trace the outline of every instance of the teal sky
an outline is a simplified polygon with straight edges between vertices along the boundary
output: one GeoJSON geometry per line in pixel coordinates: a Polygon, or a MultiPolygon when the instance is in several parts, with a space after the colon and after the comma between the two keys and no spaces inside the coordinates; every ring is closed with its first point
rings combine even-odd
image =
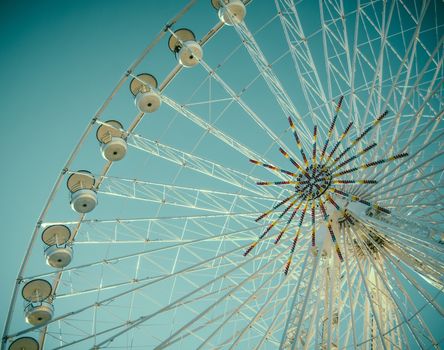
{"type": "Polygon", "coordinates": [[[0,209],[3,226],[0,237],[1,257],[0,324],[3,325],[14,281],[35,223],[58,174],[89,120],[128,66],[140,52],[146,42],[156,35],[160,28],[179,9],[178,1],[162,1],[161,7],[159,2],[149,1],[47,1],[14,1],[0,2],[0,113],[2,125],[1,146],[4,164],[0,177],[4,186],[0,209]]]}
{"type": "MultiPolygon", "coordinates": [[[[0,2],[0,113],[3,130],[0,143],[3,159],[3,165],[0,177],[3,189],[0,205],[2,224],[0,236],[0,275],[2,279],[0,291],[0,326],[4,324],[15,279],[37,219],[51,189],[67,158],[87,124],[129,65],[160,30],[188,1],[182,0],[152,1],[143,0],[125,1],[67,1],[45,0],[35,2],[18,0],[0,2]]],[[[149,118],[139,130],[154,139],[160,134],[163,142],[215,161],[226,149],[213,139],[204,138],[202,131],[174,118],[172,110],[162,106],[159,119],[149,118]],[[175,130],[168,130],[170,120],[174,120],[175,130]],[[198,145],[199,136],[204,140],[198,145]]],[[[176,166],[150,169],[151,158],[133,153],[128,156],[128,162],[116,165],[114,175],[170,183],[176,174],[176,166]]],[[[248,144],[255,145],[260,154],[269,154],[271,142],[260,129],[246,135],[245,131],[254,125],[250,120],[237,119],[242,112],[238,106],[234,106],[229,115],[217,125],[248,144]]],[[[289,133],[283,133],[289,127],[285,118],[275,122],[277,105],[271,98],[265,84],[260,80],[245,96],[246,101],[255,101],[254,107],[263,114],[276,133],[288,144],[293,141],[289,133]]],[[[138,71],[152,72],[162,77],[173,68],[176,62],[168,51],[165,39],[138,71]]],[[[256,66],[243,67],[244,57],[239,54],[238,64],[234,59],[221,69],[222,74],[237,90],[256,76],[256,66]],[[233,66],[242,68],[243,77],[239,78],[239,69],[230,70],[233,66]]],[[[143,216],[145,208],[124,204],[112,197],[109,201],[101,198],[96,217],[113,218],[123,215],[134,217],[143,216]]],[[[216,13],[209,9],[209,1],[200,1],[199,7],[185,21],[183,26],[192,26],[200,36],[217,21],[216,13]]],[[[190,94],[191,89],[187,79],[196,84],[205,77],[202,69],[184,71],[174,82],[174,87],[166,89],[166,95],[181,101],[190,94]]],[[[297,105],[305,115],[307,109],[302,95],[292,84],[294,75],[287,74],[286,69],[291,63],[290,55],[286,55],[279,60],[274,68],[297,105]]],[[[110,111],[110,118],[123,118],[124,126],[128,126],[135,110],[125,84],[110,111]]],[[[81,168],[85,167],[97,173],[103,165],[95,138],[91,135],[84,149],[95,154],[82,153],[74,167],[81,168]]],[[[280,28],[276,20],[269,30],[258,34],[257,40],[267,43],[266,54],[274,61],[284,50],[284,40],[272,36],[272,31],[280,28]]],[[[75,217],[68,207],[68,195],[63,182],[49,220],[67,220],[75,217]],[[59,211],[56,205],[64,205],[59,211]]],[[[221,191],[230,187],[200,175],[192,177],[187,172],[176,181],[180,186],[195,182],[221,191]]],[[[235,45],[229,42],[226,51],[217,47],[222,41],[208,44],[205,58],[211,66],[220,61],[217,51],[224,57],[235,45]]],[[[229,154],[231,165],[241,171],[251,171],[248,160],[233,153],[229,154]]],[[[436,36],[442,35],[442,25],[438,33],[430,32],[424,41],[430,51],[434,48],[436,36]]],[[[259,29],[266,19],[253,15],[247,19],[252,29],[259,29]]],[[[265,13],[265,1],[255,0],[255,14],[265,13]]],[[[286,161],[274,148],[271,155],[281,167],[286,161]]],[[[209,122],[223,107],[216,105],[208,117],[209,122]]],[[[318,24],[306,19],[308,32],[315,30],[318,24]]],[[[206,114],[208,106],[194,106],[194,111],[206,114]]],[[[438,95],[430,104],[434,107],[443,105],[438,95]]],[[[214,96],[226,97],[226,93],[214,87],[214,96]]],[[[402,49],[407,44],[400,38],[392,39],[402,49]]],[[[34,249],[34,255],[41,250],[43,262],[43,250],[39,241],[34,249]]],[[[206,97],[206,89],[197,94],[196,101],[206,97]]],[[[362,48],[372,61],[371,46],[362,48]]],[[[397,60],[384,66],[395,71],[397,60]]],[[[341,131],[346,122],[345,118],[337,122],[341,131]]],[[[269,173],[254,170],[254,175],[259,177],[269,173]]],[[[317,59],[322,60],[322,52],[314,50],[317,59]]],[[[159,208],[146,204],[153,214],[159,208]]],[[[441,156],[431,165],[438,167],[441,156]]],[[[236,34],[229,33],[225,36],[231,40],[236,34]]],[[[338,97],[342,91],[335,90],[333,96],[338,97]]],[[[166,208],[161,214],[174,213],[166,208]]],[[[326,73],[320,64],[320,75],[326,73]]],[[[414,67],[415,75],[421,67],[414,67]]],[[[437,150],[437,142],[431,152],[437,150]]],[[[422,57],[416,63],[420,66],[422,57]]]]}

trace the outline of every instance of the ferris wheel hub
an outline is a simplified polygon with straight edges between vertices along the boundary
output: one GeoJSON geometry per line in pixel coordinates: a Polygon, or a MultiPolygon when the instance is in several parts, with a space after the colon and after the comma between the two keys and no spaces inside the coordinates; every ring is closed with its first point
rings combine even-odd
{"type": "Polygon", "coordinates": [[[306,175],[302,174],[299,174],[296,180],[301,183],[295,186],[295,191],[301,194],[309,200],[313,200],[320,197],[327,191],[331,184],[332,180],[332,175],[330,171],[322,164],[317,165],[309,165],[305,170],[305,174],[311,174],[310,178],[307,181],[306,175]]]}

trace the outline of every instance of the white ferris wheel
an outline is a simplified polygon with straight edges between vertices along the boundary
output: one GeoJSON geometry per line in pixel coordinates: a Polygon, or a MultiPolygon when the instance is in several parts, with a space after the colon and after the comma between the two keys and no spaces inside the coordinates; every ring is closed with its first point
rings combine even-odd
{"type": "Polygon", "coordinates": [[[439,0],[369,0],[269,1],[213,0],[187,3],[160,31],[130,66],[89,123],[63,168],[36,224],[15,285],[2,340],[2,349],[320,349],[439,349],[443,342],[444,269],[443,152],[444,4],[439,0]]]}

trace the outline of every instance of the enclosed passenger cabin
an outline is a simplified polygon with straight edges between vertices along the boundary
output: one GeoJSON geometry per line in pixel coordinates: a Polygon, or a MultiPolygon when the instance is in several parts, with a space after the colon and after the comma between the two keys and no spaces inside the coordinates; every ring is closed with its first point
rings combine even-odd
{"type": "Polygon", "coordinates": [[[44,253],[46,258],[46,263],[50,266],[56,268],[63,268],[67,266],[71,261],[73,257],[73,250],[70,241],[71,235],[71,231],[67,226],[61,225],[53,225],[47,227],[43,232],[41,237],[46,246],[44,253]]]}
{"type": "Polygon", "coordinates": [[[231,26],[239,23],[243,21],[246,15],[246,8],[244,4],[241,0],[211,0],[212,5],[218,12],[219,19],[225,24],[231,26]]]}
{"type": "Polygon", "coordinates": [[[71,206],[73,210],[77,212],[82,214],[87,213],[91,211],[95,208],[98,203],[97,194],[94,186],[95,184],[95,179],[93,175],[88,171],[84,170],[79,170],[78,172],[72,173],[68,179],[67,184],[68,189],[71,193],[71,206]]]}
{"type": "Polygon", "coordinates": [[[189,68],[197,65],[203,56],[203,51],[200,45],[196,40],[194,33],[191,30],[184,28],[175,31],[170,37],[168,43],[169,49],[175,54],[178,61],[183,67],[189,68]]]}
{"type": "Polygon", "coordinates": [[[111,161],[118,161],[124,158],[126,154],[127,150],[126,134],[121,123],[115,120],[108,120],[97,129],[96,136],[97,140],[100,142],[101,148],[101,153],[104,159],[111,161]]]}
{"type": "Polygon", "coordinates": [[[54,312],[54,308],[52,304],[52,287],[50,283],[43,279],[36,279],[30,281],[25,284],[22,290],[22,295],[25,302],[25,306],[24,310],[25,316],[25,321],[32,326],[37,326],[44,325],[52,319],[54,312]]]}
{"type": "Polygon", "coordinates": [[[15,339],[8,348],[8,350],[39,350],[39,343],[34,338],[30,337],[23,337],[15,339]]]}
{"type": "Polygon", "coordinates": [[[156,79],[153,75],[146,73],[142,73],[133,78],[130,83],[130,90],[135,98],[135,104],[138,110],[143,113],[150,113],[155,112],[159,108],[161,104],[161,100],[159,92],[157,89],[158,83],[156,79]]]}

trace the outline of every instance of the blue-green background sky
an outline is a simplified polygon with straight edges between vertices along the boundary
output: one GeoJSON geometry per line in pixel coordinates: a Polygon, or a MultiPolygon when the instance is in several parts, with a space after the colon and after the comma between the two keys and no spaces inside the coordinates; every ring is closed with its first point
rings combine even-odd
{"type": "Polygon", "coordinates": [[[167,21],[187,2],[183,1],[85,1],[44,1],[1,0],[0,8],[0,103],[2,171],[0,177],[2,188],[0,211],[2,226],[0,234],[0,277],[0,323],[3,328],[15,278],[36,221],[55,180],[89,120],[114,86],[127,67],[167,21]]]}

